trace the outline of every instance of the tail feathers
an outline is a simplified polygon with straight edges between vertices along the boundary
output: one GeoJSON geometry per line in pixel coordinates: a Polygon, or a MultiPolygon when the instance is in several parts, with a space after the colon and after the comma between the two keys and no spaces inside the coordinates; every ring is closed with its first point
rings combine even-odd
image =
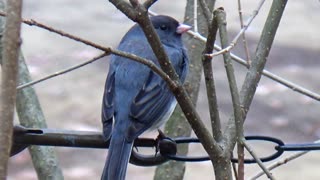
{"type": "Polygon", "coordinates": [[[101,180],[123,180],[125,179],[128,162],[130,157],[133,144],[133,142],[127,142],[127,141],[123,135],[114,133],[111,138],[107,159],[103,172],[101,180]]]}

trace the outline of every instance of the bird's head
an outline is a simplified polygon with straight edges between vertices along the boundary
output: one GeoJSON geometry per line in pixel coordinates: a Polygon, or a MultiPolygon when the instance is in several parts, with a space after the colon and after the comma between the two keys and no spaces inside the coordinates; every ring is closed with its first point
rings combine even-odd
{"type": "Polygon", "coordinates": [[[179,46],[181,42],[181,35],[191,29],[191,26],[186,25],[178,22],[178,21],[171,17],[162,15],[157,15],[159,16],[154,16],[150,18],[153,25],[158,34],[161,41],[163,43],[170,46],[171,45],[178,42],[179,46]]]}

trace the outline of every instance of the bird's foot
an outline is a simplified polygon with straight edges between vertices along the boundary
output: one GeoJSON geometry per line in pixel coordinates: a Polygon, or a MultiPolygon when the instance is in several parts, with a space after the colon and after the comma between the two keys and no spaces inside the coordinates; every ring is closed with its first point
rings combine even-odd
{"type": "Polygon", "coordinates": [[[159,128],[158,130],[159,134],[156,139],[156,148],[155,157],[159,151],[161,155],[171,154],[176,154],[177,150],[176,142],[172,139],[164,134],[159,128]]]}

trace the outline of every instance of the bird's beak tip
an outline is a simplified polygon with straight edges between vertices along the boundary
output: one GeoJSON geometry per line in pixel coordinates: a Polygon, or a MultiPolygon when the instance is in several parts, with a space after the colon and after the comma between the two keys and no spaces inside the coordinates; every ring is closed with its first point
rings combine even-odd
{"type": "Polygon", "coordinates": [[[184,24],[180,23],[176,30],[176,31],[178,34],[182,34],[186,32],[192,28],[191,26],[184,24]]]}

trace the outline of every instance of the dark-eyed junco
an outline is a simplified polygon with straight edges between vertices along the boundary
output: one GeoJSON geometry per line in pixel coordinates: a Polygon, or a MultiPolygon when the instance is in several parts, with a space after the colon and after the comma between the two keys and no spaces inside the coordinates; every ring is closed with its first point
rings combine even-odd
{"type": "MultiPolygon", "coordinates": [[[[176,101],[174,96],[169,89],[165,81],[145,65],[123,57],[112,55],[108,74],[103,98],[102,110],[103,136],[107,140],[111,137],[107,160],[103,171],[102,180],[121,180],[125,179],[127,167],[134,140],[141,134],[148,129],[157,128],[170,117],[176,105],[176,101]]],[[[182,42],[181,35],[190,29],[190,26],[185,25],[168,16],[160,16],[151,17],[151,21],[174,68],[179,76],[182,83],[184,82],[188,69],[188,58],[182,42]]],[[[118,47],[119,50],[137,55],[152,61],[159,66],[157,59],[152,50],[140,26],[136,24],[128,31],[121,41],[118,47]]]]}

